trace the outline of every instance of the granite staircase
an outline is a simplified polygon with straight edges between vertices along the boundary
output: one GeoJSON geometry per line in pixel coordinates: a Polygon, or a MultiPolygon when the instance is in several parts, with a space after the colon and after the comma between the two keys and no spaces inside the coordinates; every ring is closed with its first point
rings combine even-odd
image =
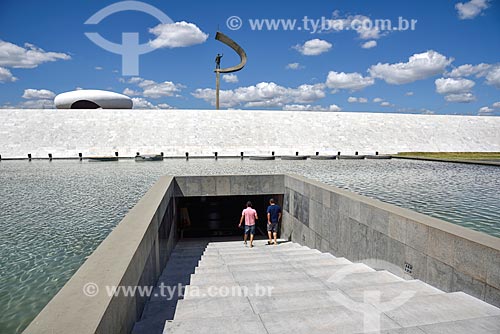
{"type": "Polygon", "coordinates": [[[157,297],[154,293],[143,312],[141,321],[136,323],[133,334],[148,333],[181,334],[188,333],[309,333],[384,333],[425,334],[462,333],[487,334],[500,333],[500,309],[461,292],[446,293],[418,280],[406,280],[387,271],[377,271],[362,263],[355,263],[291,242],[282,242],[276,246],[267,244],[265,240],[255,241],[255,248],[245,247],[242,241],[213,241],[192,239],[178,243],[158,283],[171,286],[180,283],[185,291],[174,298],[157,297]]]}

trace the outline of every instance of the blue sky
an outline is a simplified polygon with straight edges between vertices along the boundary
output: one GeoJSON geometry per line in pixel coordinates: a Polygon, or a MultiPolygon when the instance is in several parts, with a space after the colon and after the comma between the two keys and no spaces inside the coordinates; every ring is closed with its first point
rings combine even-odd
{"type": "Polygon", "coordinates": [[[231,49],[213,39],[218,28],[239,43],[247,52],[249,59],[246,68],[222,80],[221,104],[224,109],[255,109],[353,111],[485,115],[500,115],[500,5],[498,1],[479,0],[443,1],[375,1],[371,0],[341,1],[312,0],[287,4],[274,0],[232,1],[144,1],[164,12],[174,23],[161,24],[157,19],[145,13],[130,11],[115,13],[94,26],[83,24],[92,14],[118,1],[38,1],[2,0],[0,7],[0,108],[52,107],[53,95],[80,88],[112,90],[134,98],[135,107],[213,109],[215,80],[213,59],[218,52],[223,52],[222,67],[234,66],[239,59],[231,49]],[[122,32],[138,32],[142,43],[153,42],[157,49],[139,57],[139,72],[137,76],[123,76],[121,56],[104,50],[86,37],[84,32],[96,32],[109,41],[120,44],[122,32]],[[251,22],[260,19],[296,19],[294,30],[252,29],[251,22]],[[377,20],[389,20],[396,29],[400,18],[416,21],[414,30],[399,31],[376,28],[377,20]],[[336,28],[312,32],[312,23],[322,19],[336,28]],[[226,25],[232,15],[241,18],[242,27],[234,31],[226,25]],[[307,28],[303,23],[306,16],[309,20],[307,28]]]}

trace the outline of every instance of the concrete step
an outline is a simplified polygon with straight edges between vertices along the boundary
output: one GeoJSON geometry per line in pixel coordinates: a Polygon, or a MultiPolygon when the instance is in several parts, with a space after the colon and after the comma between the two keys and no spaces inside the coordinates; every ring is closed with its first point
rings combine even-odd
{"type": "Polygon", "coordinates": [[[248,288],[250,297],[257,295],[256,291],[257,292],[261,293],[264,288],[271,291],[272,295],[277,295],[285,293],[293,293],[295,292],[306,291],[327,290],[327,287],[321,280],[314,278],[306,276],[301,278],[296,278],[292,280],[274,279],[255,282],[248,281],[244,282],[239,282],[240,286],[248,288]]]}
{"type": "Polygon", "coordinates": [[[229,272],[227,265],[223,264],[216,266],[200,266],[195,268],[194,273],[198,274],[202,274],[207,273],[207,274],[212,273],[220,273],[229,272]]]}
{"type": "MultiPolygon", "coordinates": [[[[389,317],[404,327],[418,326],[471,319],[492,316],[500,316],[500,309],[462,292],[453,292],[455,293],[438,294],[426,296],[415,297],[406,301],[398,308],[389,311],[383,310],[389,317]]],[[[382,306],[376,306],[377,308],[382,309],[382,306]]]]}
{"type": "MultiPolygon", "coordinates": [[[[291,243],[284,243],[286,244],[281,244],[277,246],[263,244],[265,245],[253,244],[256,246],[251,249],[256,250],[270,252],[268,251],[277,252],[283,252],[295,250],[310,249],[306,247],[291,243]]],[[[245,247],[244,243],[242,242],[234,247],[226,248],[206,248],[203,254],[235,254],[242,253],[246,252],[249,247],[245,247]]]]}
{"type": "Polygon", "coordinates": [[[477,334],[496,334],[500,333],[500,316],[490,316],[486,317],[482,317],[464,320],[460,320],[448,322],[443,322],[435,324],[419,326],[419,328],[427,334],[451,334],[462,333],[466,334],[470,333],[477,334]]]}
{"type": "MultiPolygon", "coordinates": [[[[238,248],[243,245],[243,238],[240,239],[236,241],[222,242],[211,242],[207,245],[207,249],[223,249],[228,250],[232,248],[238,248]]],[[[262,247],[267,245],[267,239],[260,239],[258,240],[254,240],[254,245],[258,247],[262,247]]],[[[290,243],[284,240],[278,240],[279,245],[275,247],[279,247],[282,245],[290,243]]]]}
{"type": "Polygon", "coordinates": [[[237,319],[247,314],[254,314],[250,303],[247,297],[232,297],[201,298],[195,299],[187,299],[179,300],[176,311],[174,316],[174,320],[198,319],[216,317],[234,317],[237,319]]]}
{"type": "Polygon", "coordinates": [[[335,257],[329,253],[320,253],[318,254],[295,255],[289,255],[283,254],[278,257],[284,261],[299,261],[308,262],[326,258],[329,259],[335,259],[335,257]]]}
{"type": "Polygon", "coordinates": [[[331,265],[341,265],[352,264],[352,262],[344,258],[334,258],[326,256],[323,256],[318,258],[301,261],[293,259],[286,262],[297,268],[301,268],[320,267],[331,265]]]}
{"type": "Polygon", "coordinates": [[[277,295],[287,293],[294,293],[304,291],[326,290],[327,286],[320,280],[314,278],[309,277],[291,280],[284,280],[280,279],[255,282],[223,283],[216,284],[198,285],[191,284],[186,287],[184,299],[205,298],[210,298],[210,296],[223,297],[228,295],[228,291],[235,291],[238,292],[232,295],[253,296],[260,296],[270,291],[270,294],[277,295]]]}
{"type": "Polygon", "coordinates": [[[249,271],[272,270],[291,269],[295,268],[290,264],[282,262],[276,263],[261,263],[249,265],[250,264],[227,265],[223,265],[219,267],[198,267],[194,270],[196,274],[203,273],[209,273],[226,272],[249,271]]]}
{"type": "Polygon", "coordinates": [[[411,280],[407,281],[400,281],[378,284],[376,286],[368,285],[354,287],[346,286],[341,288],[343,293],[353,300],[359,302],[369,302],[370,294],[375,291],[380,293],[380,301],[389,301],[402,296],[402,292],[411,293],[415,297],[437,294],[443,294],[444,292],[425,283],[419,280],[411,280]]]}
{"type": "Polygon", "coordinates": [[[285,293],[260,296],[250,296],[248,297],[255,313],[259,314],[263,314],[271,312],[306,310],[312,308],[326,308],[340,305],[324,290],[317,290],[315,291],[294,291],[285,293]]]}
{"type": "Polygon", "coordinates": [[[405,280],[387,271],[361,272],[351,272],[349,267],[345,269],[348,269],[348,274],[344,276],[344,273],[337,272],[325,281],[325,284],[331,289],[345,289],[359,287],[363,287],[368,286],[376,289],[378,285],[382,284],[398,282],[403,282],[405,280]]]}
{"type": "Polygon", "coordinates": [[[357,273],[368,272],[375,272],[375,270],[368,266],[364,264],[360,263],[354,263],[352,264],[339,264],[319,266],[306,267],[302,268],[303,272],[310,276],[319,278],[325,281],[332,280],[340,281],[347,276],[357,273]]]}
{"type": "Polygon", "coordinates": [[[191,274],[190,279],[190,284],[195,285],[208,285],[210,284],[215,285],[225,283],[236,283],[235,279],[232,273],[228,272],[221,272],[219,273],[207,273],[195,274],[191,274]]]}
{"type": "MultiPolygon", "coordinates": [[[[249,248],[246,252],[226,254],[222,253],[217,256],[223,259],[231,259],[229,258],[242,259],[252,257],[259,257],[280,256],[286,256],[290,257],[291,256],[307,255],[322,254],[316,250],[303,249],[295,250],[280,251],[258,250],[249,248]]],[[[210,258],[210,256],[216,256],[214,255],[203,255],[200,259],[210,258]]]]}
{"type": "Polygon", "coordinates": [[[239,291],[244,291],[238,283],[232,282],[227,283],[209,284],[199,284],[201,285],[193,284],[187,285],[184,292],[183,299],[185,300],[203,298],[211,298],[233,296],[244,296],[246,293],[239,291]]]}
{"type": "Polygon", "coordinates": [[[363,313],[356,309],[350,309],[343,306],[336,306],[327,308],[313,308],[297,310],[282,310],[278,312],[272,312],[260,314],[260,317],[266,329],[268,334],[303,333],[327,334],[336,333],[354,333],[375,332],[379,333],[379,329],[383,330],[397,329],[401,327],[398,324],[371,306],[366,306],[363,313]]]}
{"type": "MultiPolygon", "coordinates": [[[[332,255],[328,253],[315,252],[301,255],[275,254],[258,254],[254,255],[252,254],[241,256],[226,257],[226,258],[212,256],[208,257],[204,257],[198,262],[198,267],[216,267],[226,265],[249,265],[269,263],[279,263],[283,262],[298,263],[298,262],[311,263],[319,262],[326,263],[330,260],[335,260],[336,258],[332,255]]],[[[345,263],[347,260],[341,260],[345,263]]]]}
{"type": "MultiPolygon", "coordinates": [[[[268,257],[253,257],[241,259],[235,258],[231,258],[223,260],[223,263],[227,265],[250,265],[262,263],[279,263],[283,261],[280,258],[267,256],[268,257]]],[[[216,263],[214,262],[209,262],[208,264],[212,263],[216,263]]],[[[201,262],[200,265],[201,267],[201,262]]]]}
{"type": "Polygon", "coordinates": [[[237,271],[232,273],[233,277],[236,282],[248,282],[255,283],[263,281],[274,280],[291,280],[307,278],[309,277],[306,273],[299,271],[295,269],[287,269],[267,271],[237,271]]]}
{"type": "Polygon", "coordinates": [[[246,314],[241,317],[220,317],[197,319],[167,321],[163,334],[183,334],[192,333],[203,334],[226,333],[251,334],[265,334],[266,330],[263,325],[258,315],[252,314],[246,314]]]}

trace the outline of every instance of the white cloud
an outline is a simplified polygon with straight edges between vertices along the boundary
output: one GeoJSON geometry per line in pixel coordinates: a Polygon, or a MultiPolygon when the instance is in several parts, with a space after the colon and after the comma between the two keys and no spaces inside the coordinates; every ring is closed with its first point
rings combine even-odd
{"type": "Polygon", "coordinates": [[[143,98],[132,98],[133,104],[133,108],[136,109],[157,109],[157,107],[152,103],[143,98]]]}
{"type": "Polygon", "coordinates": [[[126,88],[123,90],[123,94],[129,96],[137,96],[141,95],[141,93],[132,89],[128,88],[126,88]]]}
{"type": "Polygon", "coordinates": [[[103,67],[99,66],[97,66],[93,69],[100,71],[103,70],[103,67]]]}
{"type": "Polygon", "coordinates": [[[158,107],[161,109],[174,109],[174,107],[166,103],[161,103],[157,105],[159,106],[158,107]]]}
{"type": "Polygon", "coordinates": [[[34,68],[43,63],[47,62],[51,62],[59,60],[68,60],[72,58],[68,55],[63,53],[51,52],[47,52],[42,49],[35,46],[33,44],[25,43],[24,48],[11,43],[0,40],[0,66],[16,68],[34,68]]]}
{"type": "Polygon", "coordinates": [[[19,104],[19,107],[25,109],[54,109],[55,107],[53,100],[43,99],[35,99],[31,100],[28,100],[23,102],[19,104]]]}
{"type": "Polygon", "coordinates": [[[390,102],[384,101],[380,103],[380,106],[385,107],[389,107],[393,106],[390,102]]]}
{"type": "Polygon", "coordinates": [[[364,49],[369,49],[377,46],[377,41],[373,40],[369,40],[371,41],[368,41],[362,44],[361,47],[364,49]]]}
{"type": "Polygon", "coordinates": [[[168,104],[164,103],[159,103],[161,104],[156,105],[147,100],[143,98],[139,98],[135,97],[133,99],[132,97],[133,104],[133,108],[136,109],[172,109],[173,107],[168,104]]]}
{"type": "Polygon", "coordinates": [[[378,97],[377,97],[372,100],[374,103],[378,103],[383,102],[383,99],[378,97]]]}
{"type": "Polygon", "coordinates": [[[487,84],[495,86],[495,87],[500,89],[500,65],[496,65],[486,76],[486,82],[487,84]]]}
{"type": "Polygon", "coordinates": [[[25,89],[22,98],[27,100],[20,103],[15,108],[32,109],[51,109],[55,108],[53,101],[54,96],[55,98],[55,93],[49,90],[43,89],[37,90],[39,89],[25,89]]]}
{"type": "Polygon", "coordinates": [[[36,89],[25,89],[22,98],[27,99],[46,99],[46,100],[54,98],[56,94],[53,92],[49,90],[43,89],[38,90],[36,89]]]}
{"type": "Polygon", "coordinates": [[[11,72],[7,69],[2,67],[0,67],[0,83],[9,82],[13,82],[17,80],[17,78],[13,76],[11,72]]]}
{"type": "Polygon", "coordinates": [[[327,87],[335,89],[348,89],[353,91],[360,90],[366,87],[370,86],[374,84],[374,79],[371,77],[364,77],[360,74],[356,72],[352,73],[348,73],[331,71],[328,74],[326,82],[327,87]]]}
{"type": "Polygon", "coordinates": [[[149,42],[150,45],[155,48],[169,48],[186,47],[203,43],[207,40],[208,34],[203,33],[195,24],[183,21],[179,22],[164,24],[160,24],[155,27],[150,29],[149,32],[157,36],[157,38],[149,42]]]}
{"type": "Polygon", "coordinates": [[[130,79],[129,78],[128,83],[136,85],[142,89],[142,92],[137,92],[131,89],[126,88],[123,94],[130,95],[140,95],[144,97],[153,98],[158,98],[166,96],[178,96],[177,93],[181,91],[185,86],[181,84],[176,84],[170,81],[166,81],[161,83],[158,83],[152,80],[148,80],[138,77],[134,77],[130,79]]]}
{"type": "Polygon", "coordinates": [[[500,102],[496,102],[492,104],[492,107],[499,109],[500,109],[500,102]]]}
{"type": "Polygon", "coordinates": [[[476,75],[474,76],[478,78],[485,77],[485,82],[490,85],[500,88],[500,64],[491,64],[481,63],[477,65],[466,64],[460,66],[445,74],[450,77],[464,77],[476,75]]]}
{"type": "Polygon", "coordinates": [[[378,39],[382,36],[381,32],[373,20],[366,16],[362,15],[350,15],[345,18],[341,18],[338,11],[333,11],[333,19],[329,21],[330,27],[335,30],[339,31],[350,30],[348,29],[355,30],[358,34],[359,38],[364,39],[378,39]]]}
{"type": "Polygon", "coordinates": [[[443,95],[450,94],[456,94],[468,92],[475,86],[475,82],[471,80],[460,78],[456,79],[452,78],[440,78],[435,80],[436,92],[443,95]]]}
{"type": "Polygon", "coordinates": [[[461,93],[449,94],[445,96],[445,100],[449,102],[465,103],[469,103],[474,101],[477,99],[476,98],[473,94],[469,92],[464,92],[466,93],[461,93]]]}
{"type": "Polygon", "coordinates": [[[411,56],[406,63],[385,64],[379,63],[370,67],[369,72],[374,78],[379,78],[384,80],[390,84],[404,84],[427,78],[444,72],[445,68],[454,60],[452,58],[448,58],[435,51],[431,50],[429,51],[411,56]]]}
{"type": "Polygon", "coordinates": [[[332,48],[332,44],[326,41],[318,39],[313,39],[308,41],[307,41],[302,45],[296,45],[294,48],[300,52],[301,54],[309,56],[314,56],[319,55],[328,51],[332,48]]]}
{"type": "Polygon", "coordinates": [[[413,96],[414,94],[414,92],[413,91],[409,91],[404,94],[407,96],[413,96]]]}
{"type": "Polygon", "coordinates": [[[440,94],[445,95],[445,100],[449,102],[468,103],[472,102],[476,100],[475,96],[471,93],[471,89],[475,86],[475,82],[471,80],[460,78],[456,79],[452,78],[440,78],[435,80],[436,92],[440,94]]]}
{"type": "Polygon", "coordinates": [[[291,70],[297,70],[303,68],[298,62],[294,63],[292,63],[286,64],[288,65],[284,68],[291,70]]]}
{"type": "Polygon", "coordinates": [[[13,105],[9,102],[4,105],[0,105],[0,109],[52,109],[56,108],[52,100],[39,99],[37,100],[30,100],[24,101],[16,105],[13,105]]]}
{"type": "Polygon", "coordinates": [[[484,63],[481,63],[477,65],[465,64],[453,69],[451,72],[447,73],[446,72],[446,76],[453,77],[466,77],[474,75],[476,75],[476,77],[481,77],[486,75],[488,71],[492,66],[492,65],[484,63]]]}
{"type": "Polygon", "coordinates": [[[342,109],[336,105],[333,104],[327,107],[326,107],[319,105],[314,105],[306,104],[308,105],[296,104],[288,104],[283,107],[283,110],[292,111],[339,111],[342,109]]]}
{"type": "Polygon", "coordinates": [[[361,97],[357,98],[359,97],[349,97],[347,101],[350,103],[366,103],[369,101],[365,98],[361,97]]]}
{"type": "Polygon", "coordinates": [[[479,114],[485,114],[492,113],[494,110],[492,108],[485,106],[483,107],[481,107],[478,111],[479,114]]]}
{"type": "Polygon", "coordinates": [[[479,15],[481,12],[489,7],[489,0],[471,0],[471,1],[464,3],[456,3],[455,7],[458,13],[459,18],[463,20],[466,19],[472,19],[479,15]]]}
{"type": "MultiPolygon", "coordinates": [[[[282,107],[287,104],[308,104],[325,97],[324,84],[306,85],[308,84],[301,85],[296,88],[291,88],[280,86],[273,82],[261,82],[254,86],[241,87],[231,90],[220,90],[220,106],[226,108],[230,108],[242,105],[249,108],[256,107],[264,107],[268,108],[275,107],[282,107]]],[[[197,89],[191,94],[196,98],[202,99],[214,105],[215,103],[215,89],[206,88],[204,89],[197,89]]]]}
{"type": "Polygon", "coordinates": [[[225,81],[227,83],[238,83],[238,79],[237,75],[233,74],[224,74],[222,77],[223,81],[225,81]]]}
{"type": "Polygon", "coordinates": [[[340,107],[335,104],[333,104],[329,106],[329,111],[333,112],[337,112],[343,110],[340,107]]]}

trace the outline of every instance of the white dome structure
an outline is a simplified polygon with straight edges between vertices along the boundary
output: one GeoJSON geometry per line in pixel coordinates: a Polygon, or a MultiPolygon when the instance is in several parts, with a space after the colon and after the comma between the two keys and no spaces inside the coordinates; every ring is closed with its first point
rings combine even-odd
{"type": "Polygon", "coordinates": [[[99,90],[78,90],[58,94],[53,101],[57,109],[96,109],[100,108],[105,109],[132,109],[133,105],[133,101],[128,96],[114,92],[99,90]]]}

